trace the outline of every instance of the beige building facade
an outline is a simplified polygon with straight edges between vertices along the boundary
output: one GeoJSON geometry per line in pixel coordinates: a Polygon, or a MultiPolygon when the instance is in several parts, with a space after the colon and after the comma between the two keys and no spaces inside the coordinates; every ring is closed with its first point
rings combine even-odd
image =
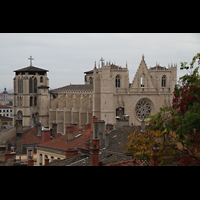
{"type": "Polygon", "coordinates": [[[147,119],[149,115],[154,114],[159,111],[159,107],[170,105],[172,104],[173,91],[176,83],[177,83],[177,65],[168,65],[168,67],[162,67],[157,64],[153,67],[148,68],[143,55],[134,78],[130,84],[129,81],[129,71],[126,63],[126,67],[121,67],[108,62],[101,61],[101,65],[96,66],[96,61],[93,70],[85,72],[85,85],[70,85],[50,91],[51,98],[49,114],[49,126],[52,127],[52,123],[54,122],[58,123],[58,131],[65,132],[65,127],[72,123],[77,123],[81,129],[84,123],[90,123],[90,118],[94,116],[101,120],[116,125],[116,117],[119,115],[129,115],[129,123],[135,125],[140,125],[142,121],[147,119]]]}
{"type": "Polygon", "coordinates": [[[52,128],[53,122],[57,123],[57,131],[65,134],[65,127],[70,125],[72,123],[78,124],[78,129],[82,128],[83,124],[89,123],[92,116],[96,117],[100,120],[104,120],[106,124],[109,123],[116,126],[116,116],[120,117],[122,115],[129,115],[129,124],[140,125],[142,121],[147,119],[149,115],[157,113],[160,107],[170,105],[172,104],[173,91],[176,83],[177,83],[177,64],[167,66],[169,67],[163,67],[157,64],[153,67],[148,67],[146,63],[143,55],[133,80],[129,81],[129,74],[128,65],[121,67],[109,62],[103,62],[102,58],[97,68],[96,61],[93,69],[85,72],[85,83],[81,85],[70,85],[59,88],[53,90],[49,90],[49,81],[47,75],[48,70],[37,68],[31,66],[15,71],[16,73],[14,80],[14,121],[22,112],[23,120],[23,126],[30,126],[38,119],[44,127],[52,128]],[[23,90],[19,88],[23,85],[23,90]]]}

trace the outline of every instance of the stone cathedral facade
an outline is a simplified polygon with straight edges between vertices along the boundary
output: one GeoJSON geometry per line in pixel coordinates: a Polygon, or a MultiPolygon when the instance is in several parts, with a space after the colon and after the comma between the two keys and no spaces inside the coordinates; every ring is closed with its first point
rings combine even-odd
{"type": "Polygon", "coordinates": [[[96,117],[100,120],[104,120],[106,124],[108,123],[116,125],[116,116],[120,117],[122,115],[129,115],[129,124],[140,125],[141,121],[145,121],[149,115],[154,114],[159,111],[159,108],[163,106],[171,105],[172,103],[173,90],[177,81],[177,65],[168,65],[168,67],[163,67],[156,64],[156,66],[148,68],[143,55],[133,80],[129,83],[129,73],[128,66],[122,67],[109,62],[105,62],[101,59],[101,65],[96,66],[96,61],[93,69],[85,72],[85,83],[81,85],[69,85],[59,88],[53,90],[49,90],[49,81],[47,75],[48,70],[41,69],[31,66],[15,71],[14,86],[14,118],[16,119],[20,113],[23,117],[23,126],[31,126],[37,121],[41,122],[44,127],[52,128],[52,123],[57,123],[58,132],[65,133],[65,127],[70,125],[72,122],[78,124],[78,128],[81,128],[84,123],[89,123],[92,116],[96,117]]]}

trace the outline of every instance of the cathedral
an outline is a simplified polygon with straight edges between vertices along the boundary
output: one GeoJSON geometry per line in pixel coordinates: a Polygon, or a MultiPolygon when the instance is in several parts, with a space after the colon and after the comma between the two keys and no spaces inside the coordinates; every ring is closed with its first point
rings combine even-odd
{"type": "Polygon", "coordinates": [[[109,62],[104,62],[102,57],[97,67],[95,62],[93,69],[89,71],[84,72],[85,83],[81,85],[69,85],[52,90],[49,90],[49,80],[47,76],[47,70],[32,66],[32,63],[27,67],[15,71],[14,84],[14,123],[17,118],[22,118],[24,127],[34,126],[35,122],[40,122],[42,126],[52,128],[53,123],[57,123],[57,131],[65,134],[65,128],[71,124],[77,124],[80,129],[84,124],[89,123],[92,116],[96,117],[100,120],[104,120],[106,124],[113,124],[116,128],[116,120],[122,116],[128,116],[129,121],[129,125],[139,125],[148,118],[148,116],[157,113],[160,107],[166,106],[172,104],[173,91],[177,80],[177,64],[171,65],[167,67],[163,67],[157,64],[153,67],[148,68],[143,55],[133,80],[129,83],[129,73],[128,66],[122,67],[109,62]]]}

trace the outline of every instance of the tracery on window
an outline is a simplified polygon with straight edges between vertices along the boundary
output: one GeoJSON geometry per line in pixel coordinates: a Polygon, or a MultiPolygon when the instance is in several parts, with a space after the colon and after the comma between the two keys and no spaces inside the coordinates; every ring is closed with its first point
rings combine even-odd
{"type": "Polygon", "coordinates": [[[136,105],[135,111],[136,113],[136,117],[139,119],[137,120],[143,121],[148,118],[149,115],[151,115],[152,106],[150,102],[151,101],[149,101],[146,99],[141,99],[141,101],[140,99],[136,105]]]}

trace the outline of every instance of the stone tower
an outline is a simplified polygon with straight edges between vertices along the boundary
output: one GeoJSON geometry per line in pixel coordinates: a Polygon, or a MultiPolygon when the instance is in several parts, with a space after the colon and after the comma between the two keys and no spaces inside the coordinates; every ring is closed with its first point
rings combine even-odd
{"type": "Polygon", "coordinates": [[[47,74],[48,70],[47,70],[32,66],[32,60],[33,60],[30,56],[30,66],[20,69],[13,71],[15,72],[15,76],[13,80],[14,88],[13,106],[14,110],[13,116],[14,120],[14,124],[16,124],[16,119],[19,119],[20,114],[21,115],[23,120],[22,123],[23,127],[27,127],[33,126],[37,122],[41,122],[41,123],[44,127],[48,127],[49,113],[49,106],[50,102],[49,89],[48,91],[49,85],[49,80],[47,76],[47,74]]]}
{"type": "Polygon", "coordinates": [[[126,91],[126,90],[129,86],[129,76],[127,67],[127,65],[125,69],[120,66],[115,65],[112,63],[108,62],[104,63],[102,60],[101,68],[99,67],[98,69],[94,68],[93,89],[93,116],[95,116],[99,119],[103,120],[107,123],[111,123],[115,122],[115,116],[116,118],[115,111],[116,113],[115,103],[116,95],[119,91],[126,91]]]}

